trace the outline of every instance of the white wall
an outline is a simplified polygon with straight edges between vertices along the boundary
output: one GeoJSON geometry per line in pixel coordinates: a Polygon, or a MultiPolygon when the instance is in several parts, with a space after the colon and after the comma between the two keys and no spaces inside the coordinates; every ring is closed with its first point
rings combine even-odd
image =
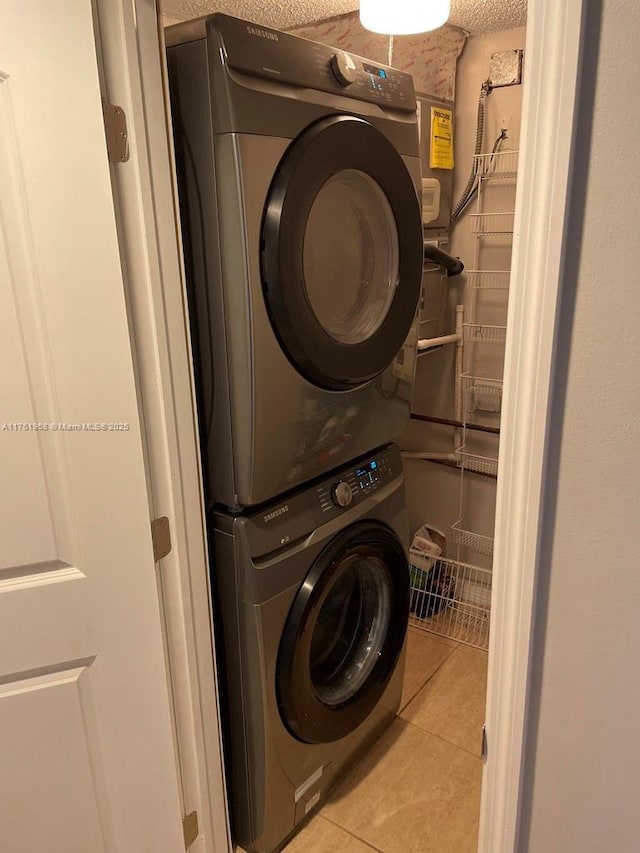
{"type": "Polygon", "coordinates": [[[637,330],[640,316],[640,165],[637,158],[640,123],[640,8],[635,0],[604,0],[600,38],[598,11],[589,12],[577,154],[553,409],[550,472],[536,628],[529,732],[519,850],[540,853],[563,851],[631,853],[640,849],[640,683],[638,659],[640,648],[640,341],[637,330]]]}

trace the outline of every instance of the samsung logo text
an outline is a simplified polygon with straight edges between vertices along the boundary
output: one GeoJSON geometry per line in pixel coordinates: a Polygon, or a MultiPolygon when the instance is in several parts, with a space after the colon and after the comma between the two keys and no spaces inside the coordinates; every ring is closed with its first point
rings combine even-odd
{"type": "Polygon", "coordinates": [[[276,33],[261,29],[256,28],[251,26],[247,26],[247,32],[252,35],[262,38],[268,39],[274,41],[278,41],[280,37],[276,33]]]}
{"type": "Polygon", "coordinates": [[[264,522],[267,523],[289,512],[289,508],[286,504],[279,507],[271,512],[264,515],[263,518],[264,522]]]}

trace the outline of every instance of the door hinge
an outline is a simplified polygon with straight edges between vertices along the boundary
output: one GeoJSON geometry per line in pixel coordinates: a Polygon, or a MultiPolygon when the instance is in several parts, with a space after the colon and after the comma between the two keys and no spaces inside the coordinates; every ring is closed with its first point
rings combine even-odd
{"type": "Polygon", "coordinates": [[[486,726],[484,723],[482,727],[481,756],[482,760],[486,760],[487,756],[487,751],[488,747],[487,740],[486,726]]]}
{"type": "Polygon", "coordinates": [[[186,816],[184,817],[182,822],[185,850],[188,850],[191,845],[195,842],[199,834],[198,819],[197,811],[194,810],[186,816]]]}
{"type": "Polygon", "coordinates": [[[108,157],[109,161],[115,163],[122,162],[126,162],[129,158],[128,132],[127,127],[126,115],[122,107],[107,102],[103,100],[102,104],[108,157]]]}
{"type": "Polygon", "coordinates": [[[172,548],[169,519],[164,516],[151,521],[151,529],[154,557],[154,561],[157,562],[169,554],[172,548]]]}

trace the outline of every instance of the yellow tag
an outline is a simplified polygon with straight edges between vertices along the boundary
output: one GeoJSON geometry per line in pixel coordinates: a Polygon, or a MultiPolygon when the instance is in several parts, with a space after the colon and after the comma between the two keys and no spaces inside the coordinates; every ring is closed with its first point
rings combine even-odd
{"type": "Polygon", "coordinates": [[[431,113],[430,168],[452,170],[454,166],[453,137],[453,114],[451,110],[431,106],[431,113]]]}

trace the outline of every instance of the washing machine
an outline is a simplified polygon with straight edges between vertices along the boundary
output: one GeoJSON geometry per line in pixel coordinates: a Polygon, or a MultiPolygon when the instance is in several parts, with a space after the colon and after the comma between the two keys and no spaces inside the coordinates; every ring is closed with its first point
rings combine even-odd
{"type": "Polygon", "coordinates": [[[246,516],[214,512],[212,520],[214,558],[212,584],[219,656],[221,702],[233,840],[246,850],[262,853],[279,849],[390,722],[399,708],[404,664],[404,645],[409,613],[408,536],[401,457],[393,444],[246,516]]]}
{"type": "Polygon", "coordinates": [[[418,200],[421,179],[415,96],[411,76],[330,47],[218,14],[167,29],[166,38],[179,190],[208,500],[235,509],[259,504],[390,441],[406,428],[415,362],[416,314],[422,271],[421,209],[418,200]]]}

